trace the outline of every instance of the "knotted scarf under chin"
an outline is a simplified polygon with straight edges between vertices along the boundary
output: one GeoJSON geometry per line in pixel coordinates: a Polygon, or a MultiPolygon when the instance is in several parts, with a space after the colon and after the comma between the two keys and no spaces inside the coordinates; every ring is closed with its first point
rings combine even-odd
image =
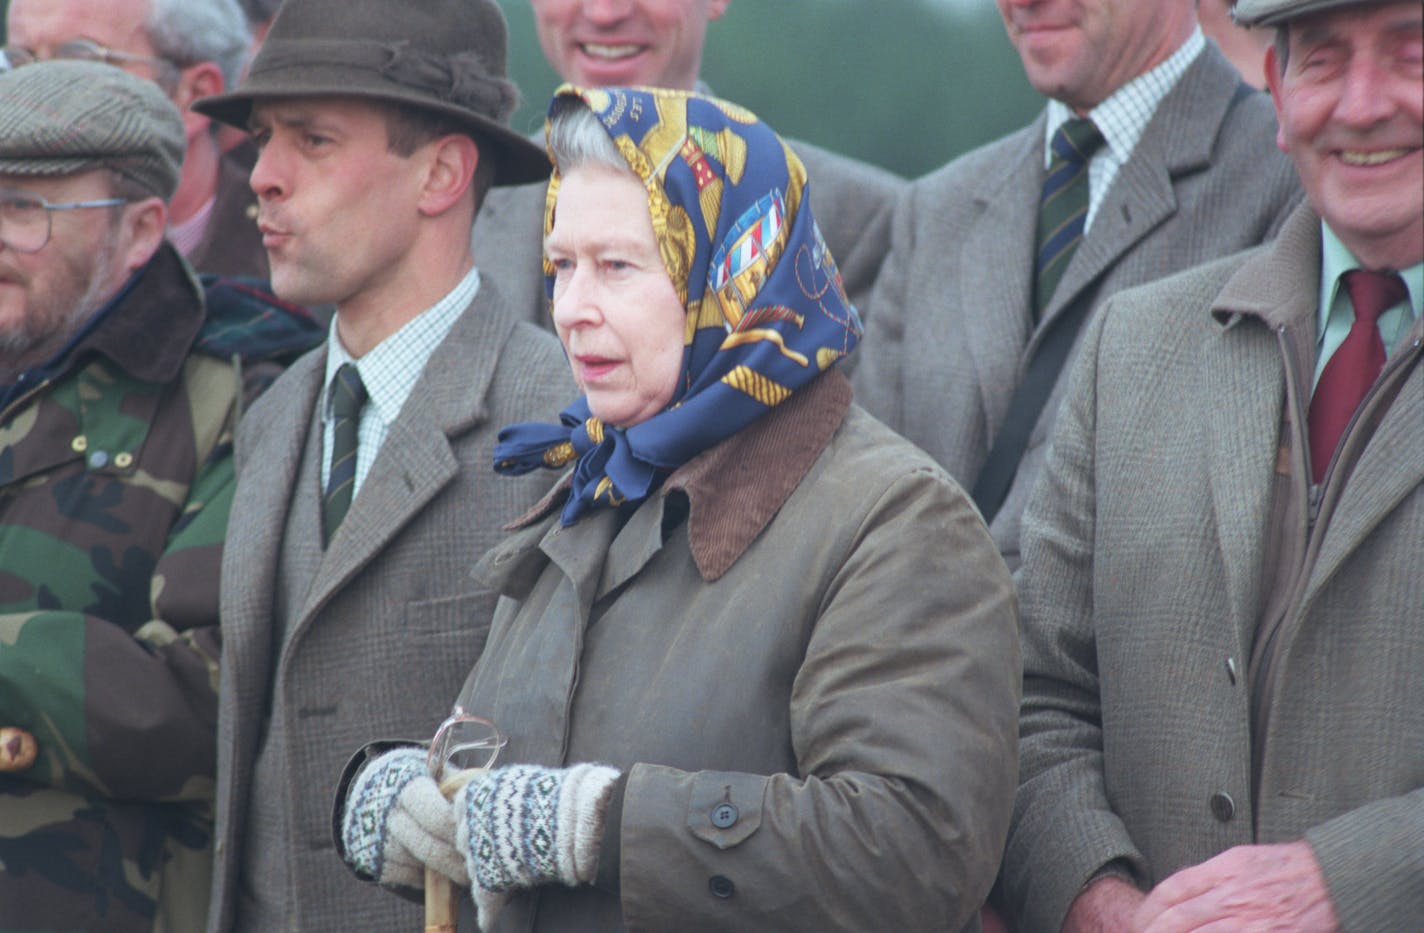
{"type": "Polygon", "coordinates": [[[560,413],[560,424],[532,422],[510,425],[500,431],[494,456],[496,472],[506,475],[521,475],[540,468],[559,469],[576,460],[572,481],[572,491],[561,513],[562,525],[572,525],[584,511],[597,506],[613,507],[646,498],[666,472],[636,457],[624,429],[605,427],[591,412],[583,396],[560,413]]]}

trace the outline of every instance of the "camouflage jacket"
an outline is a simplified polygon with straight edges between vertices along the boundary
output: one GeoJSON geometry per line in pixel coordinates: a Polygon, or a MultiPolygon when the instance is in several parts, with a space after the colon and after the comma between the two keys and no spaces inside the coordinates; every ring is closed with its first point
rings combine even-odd
{"type": "Polygon", "coordinates": [[[0,930],[102,930],[117,933],[202,929],[208,895],[215,738],[220,553],[234,482],[230,441],[241,406],[274,379],[280,364],[322,337],[315,322],[243,285],[199,280],[166,244],[102,321],[67,352],[58,370],[0,410],[0,726],[34,738],[38,754],[30,766],[0,774],[0,930]]]}

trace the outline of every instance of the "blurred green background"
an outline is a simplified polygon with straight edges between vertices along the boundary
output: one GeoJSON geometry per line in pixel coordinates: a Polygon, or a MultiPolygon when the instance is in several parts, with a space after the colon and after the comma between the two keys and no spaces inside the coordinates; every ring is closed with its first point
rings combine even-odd
{"type": "MultiPolygon", "coordinates": [[[[1028,84],[992,0],[732,0],[727,14],[710,25],[701,76],[717,94],[748,107],[784,135],[809,141],[913,177],[926,173],[955,156],[1028,123],[1044,101],[1028,84]]],[[[509,71],[524,93],[524,102],[513,121],[528,133],[541,129],[544,106],[558,80],[539,50],[528,0],[501,0],[511,32],[509,71]]]]}
{"type": "MultiPolygon", "coordinates": [[[[1042,99],[1028,86],[992,0],[732,0],[726,16],[710,25],[702,77],[716,93],[748,107],[784,135],[813,142],[915,178],[955,156],[1025,124],[1042,105],[1042,99]]],[[[499,0],[510,24],[510,74],[523,90],[524,103],[513,119],[517,127],[532,133],[541,129],[545,102],[558,81],[540,53],[528,0],[499,0]]]]}

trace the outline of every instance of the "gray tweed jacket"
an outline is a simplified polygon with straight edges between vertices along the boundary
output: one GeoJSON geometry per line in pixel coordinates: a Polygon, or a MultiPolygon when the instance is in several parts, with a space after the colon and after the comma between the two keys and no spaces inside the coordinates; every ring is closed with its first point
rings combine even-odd
{"type": "Polygon", "coordinates": [[[504,536],[500,526],[532,506],[557,476],[550,470],[510,479],[492,473],[492,451],[498,429],[513,421],[552,418],[575,394],[570,372],[554,337],[516,320],[487,279],[430,360],[394,425],[330,548],[322,548],[319,503],[320,419],[313,416],[324,373],[324,344],[294,364],[244,417],[237,446],[238,482],[222,569],[222,663],[220,692],[216,870],[209,930],[229,930],[241,905],[242,928],[365,931],[419,929],[421,909],[355,880],[335,854],[330,827],[331,800],[343,766],[353,750],[379,737],[433,735],[483,646],[497,596],[469,578],[473,563],[504,536]]]}
{"type": "MultiPolygon", "coordinates": [[[[1300,195],[1292,164],[1275,148],[1275,112],[1265,94],[1236,97],[1241,82],[1233,68],[1210,43],[1166,98],[1114,182],[1038,327],[1032,323],[1032,269],[1039,194],[1043,178],[1044,116],[1022,130],[968,154],[912,184],[897,204],[892,245],[875,288],[854,382],[859,403],[928,452],[967,488],[971,488],[1004,422],[1013,392],[1048,328],[1077,304],[1093,307],[1117,291],[1262,242],[1275,232],[1300,195]]],[[[1018,520],[1039,470],[1066,379],[1067,366],[1035,426],[1010,494],[990,529],[1011,567],[1018,563],[1018,520]]]]}

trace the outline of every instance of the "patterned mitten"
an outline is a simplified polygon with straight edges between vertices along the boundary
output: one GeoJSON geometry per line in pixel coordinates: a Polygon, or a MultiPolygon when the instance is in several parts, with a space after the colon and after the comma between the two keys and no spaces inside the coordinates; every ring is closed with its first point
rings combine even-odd
{"type": "Polygon", "coordinates": [[[420,889],[424,887],[424,870],[428,865],[461,885],[470,884],[464,862],[455,847],[455,811],[427,770],[425,749],[404,746],[384,753],[367,763],[351,783],[343,807],[341,826],[345,860],[357,874],[383,885],[420,889]]]}
{"type": "Polygon", "coordinates": [[[585,763],[561,770],[529,765],[514,765],[493,769],[484,780],[465,787],[453,799],[458,822],[456,844],[465,859],[481,929],[488,929],[515,889],[556,882],[571,885],[591,883],[597,876],[598,851],[603,829],[603,814],[620,773],[616,769],[585,763]]]}

